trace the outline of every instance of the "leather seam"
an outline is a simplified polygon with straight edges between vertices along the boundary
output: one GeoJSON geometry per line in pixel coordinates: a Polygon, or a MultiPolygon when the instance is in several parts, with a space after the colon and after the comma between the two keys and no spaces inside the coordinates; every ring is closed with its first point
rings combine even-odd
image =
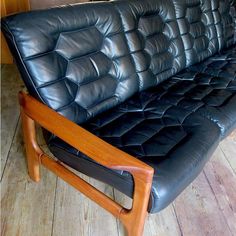
{"type": "Polygon", "coordinates": [[[22,58],[21,54],[19,52],[18,46],[16,42],[15,37],[12,32],[11,32],[9,28],[8,23],[5,24],[5,25],[7,29],[7,30],[10,34],[13,40],[13,43],[17,52],[17,53],[22,65],[23,65],[24,69],[27,74],[28,78],[29,78],[32,85],[37,95],[45,105],[46,103],[36,88],[36,87],[30,75],[23,59],[22,58]]]}

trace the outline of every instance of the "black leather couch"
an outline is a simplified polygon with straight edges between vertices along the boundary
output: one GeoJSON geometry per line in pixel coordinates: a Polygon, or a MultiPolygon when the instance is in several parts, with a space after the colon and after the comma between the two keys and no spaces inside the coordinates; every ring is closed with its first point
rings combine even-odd
{"type": "MultiPolygon", "coordinates": [[[[2,20],[2,28],[15,59],[22,77],[30,94],[58,112],[113,145],[152,166],[155,170],[148,211],[154,213],[166,207],[201,171],[220,141],[236,127],[236,81],[235,10],[234,3],[229,0],[130,0],[72,5],[10,16],[2,20]]],[[[85,174],[105,182],[131,197],[133,193],[133,180],[130,174],[124,171],[114,171],[98,164],[54,135],[46,132],[45,136],[50,150],[60,161],[85,174]]]]}

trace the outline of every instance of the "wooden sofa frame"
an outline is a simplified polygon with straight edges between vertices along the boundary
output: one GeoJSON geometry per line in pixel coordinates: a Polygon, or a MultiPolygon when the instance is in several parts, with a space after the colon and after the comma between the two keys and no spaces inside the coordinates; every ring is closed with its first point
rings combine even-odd
{"type": "Polygon", "coordinates": [[[141,236],[143,231],[151,189],[154,170],[149,166],[128,154],[107,143],[56,112],[34,98],[23,92],[19,92],[19,99],[26,152],[29,176],[36,182],[40,181],[40,165],[44,166],[75,188],[122,221],[125,227],[129,236],[141,236]],[[37,142],[36,137],[35,122],[85,154],[95,161],[108,168],[127,171],[132,174],[134,181],[134,190],[132,208],[126,209],[114,201],[65,167],[60,162],[55,160],[43,152],[37,142]]]}

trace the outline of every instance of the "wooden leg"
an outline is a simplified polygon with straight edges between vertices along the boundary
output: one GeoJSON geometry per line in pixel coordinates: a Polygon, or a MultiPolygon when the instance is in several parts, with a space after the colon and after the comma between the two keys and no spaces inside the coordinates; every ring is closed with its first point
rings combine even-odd
{"type": "Polygon", "coordinates": [[[138,183],[135,188],[133,199],[132,209],[128,209],[124,208],[113,200],[108,197],[85,181],[78,176],[73,173],[58,162],[54,160],[46,154],[41,155],[41,164],[45,167],[53,172],[62,179],[85,195],[112,214],[122,222],[127,232],[128,236],[142,236],[146,217],[147,213],[148,204],[150,195],[151,183],[147,183],[143,182],[139,179],[134,178],[135,183],[138,183]]]}
{"type": "Polygon", "coordinates": [[[83,182],[79,178],[75,176],[63,167],[54,161],[49,158],[40,148],[37,143],[36,137],[35,122],[28,116],[27,116],[24,111],[21,107],[21,114],[26,152],[28,167],[29,174],[32,180],[38,182],[40,179],[40,166],[41,164],[54,172],[59,176],[86,195],[92,199],[115,216],[119,218],[124,225],[127,231],[128,236],[142,236],[146,217],[147,215],[147,210],[150,193],[151,186],[151,182],[143,182],[135,172],[133,173],[135,188],[133,199],[133,205],[131,211],[121,207],[111,200],[108,199],[105,195],[98,192],[94,188],[83,182]],[[97,198],[93,198],[94,195],[97,198]]]}
{"type": "MultiPolygon", "coordinates": [[[[95,195],[95,193],[92,194],[93,188],[88,186],[82,190],[81,188],[83,185],[78,177],[74,182],[69,182],[72,186],[75,181],[76,182],[75,187],[79,190],[85,194],[87,189],[91,191],[87,196],[94,200],[94,201],[98,201],[98,205],[104,205],[98,200],[102,198],[104,202],[108,203],[108,210],[106,206],[102,206],[106,209],[120,219],[124,225],[126,229],[128,236],[142,236],[146,217],[147,215],[147,210],[151,187],[151,183],[143,182],[134,174],[133,174],[135,185],[135,189],[133,199],[133,205],[131,211],[124,208],[118,207],[115,202],[111,201],[109,202],[108,199],[103,199],[103,194],[94,199],[91,195],[95,195]],[[79,187],[76,186],[80,183],[79,187]]],[[[37,182],[40,180],[40,166],[41,164],[55,172],[57,170],[56,174],[61,177],[66,181],[71,181],[72,177],[74,177],[72,173],[65,178],[63,178],[63,170],[65,171],[60,165],[53,161],[48,157],[46,159],[46,156],[40,148],[37,143],[36,136],[35,123],[21,108],[21,114],[26,152],[28,167],[28,171],[31,179],[37,182]],[[52,163],[56,166],[52,169],[52,163]],[[60,172],[57,171],[60,169],[60,172]]]]}
{"type": "Polygon", "coordinates": [[[39,169],[40,163],[94,201],[114,215],[115,217],[119,218],[124,225],[128,233],[128,236],[142,236],[146,217],[154,170],[149,166],[126,153],[114,147],[95,136],[76,124],[70,121],[28,95],[20,93],[19,98],[21,109],[21,113],[28,165],[29,173],[30,177],[35,181],[39,181],[40,177],[39,169]],[[108,168],[127,171],[132,174],[134,181],[134,192],[132,209],[126,209],[90,185],[67,169],[55,160],[53,160],[40,149],[36,140],[35,125],[34,121],[63,140],[70,145],[79,150],[100,164],[108,168]]]}
{"type": "Polygon", "coordinates": [[[128,236],[142,236],[143,234],[144,226],[146,217],[148,212],[147,213],[149,199],[150,195],[151,185],[153,184],[149,183],[145,183],[135,178],[135,174],[134,176],[135,188],[133,199],[133,204],[132,209],[128,211],[124,209],[122,211],[120,217],[120,219],[124,225],[127,231],[128,236]]]}
{"type": "Polygon", "coordinates": [[[28,168],[29,176],[30,176],[32,180],[37,182],[40,181],[40,157],[43,153],[39,147],[36,140],[35,123],[31,118],[26,115],[22,108],[21,109],[21,115],[23,130],[25,147],[26,149],[26,153],[28,168]]]}

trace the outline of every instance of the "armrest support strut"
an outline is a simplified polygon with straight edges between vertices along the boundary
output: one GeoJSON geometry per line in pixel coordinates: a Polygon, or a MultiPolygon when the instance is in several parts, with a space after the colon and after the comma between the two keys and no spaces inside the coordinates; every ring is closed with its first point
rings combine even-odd
{"type": "Polygon", "coordinates": [[[23,122],[23,128],[30,176],[37,181],[39,180],[39,175],[38,171],[40,163],[44,165],[73,186],[105,208],[122,221],[128,231],[128,235],[137,236],[142,234],[144,222],[146,216],[148,203],[152,181],[153,173],[153,168],[149,166],[128,154],[107,143],[101,139],[64,117],[32,97],[26,93],[20,92],[19,95],[19,100],[21,108],[21,114],[23,122]],[[134,186],[133,205],[131,210],[123,208],[112,200],[110,199],[64,167],[51,159],[41,150],[36,141],[34,122],[36,122],[40,125],[89,157],[100,164],[112,169],[129,171],[134,179],[134,186]],[[105,204],[101,201],[97,201],[96,198],[88,195],[93,195],[99,197],[107,203],[105,204]],[[115,208],[110,209],[104,205],[107,204],[115,208]],[[89,194],[92,189],[93,193],[89,194]],[[85,188],[81,187],[81,183],[85,188]],[[33,167],[30,171],[30,166],[33,167]]]}

